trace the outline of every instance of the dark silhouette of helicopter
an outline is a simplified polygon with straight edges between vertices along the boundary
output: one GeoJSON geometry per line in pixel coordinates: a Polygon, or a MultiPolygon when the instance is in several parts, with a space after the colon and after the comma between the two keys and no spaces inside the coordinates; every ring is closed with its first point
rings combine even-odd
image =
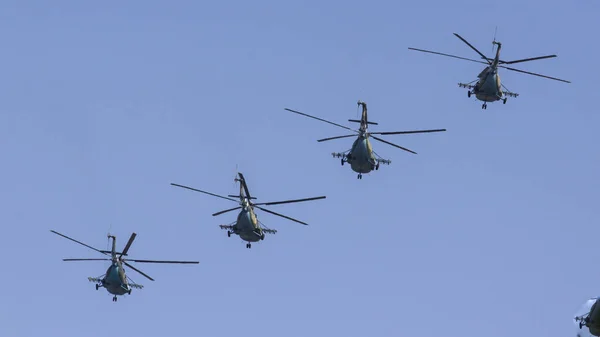
{"type": "Polygon", "coordinates": [[[356,179],[362,179],[362,175],[378,169],[380,164],[390,165],[391,161],[380,157],[375,153],[369,139],[371,138],[383,143],[387,144],[411,153],[416,154],[416,152],[373,135],[384,135],[407,134],[442,132],[447,129],[424,130],[385,132],[368,132],[368,124],[377,125],[379,124],[368,120],[367,107],[366,102],[358,101],[357,104],[362,107],[362,115],[360,120],[349,119],[350,122],[360,123],[360,130],[354,130],[345,126],[312,116],[305,113],[286,108],[285,110],[327,123],[355,132],[354,134],[333,137],[317,140],[321,142],[336,139],[352,137],[356,137],[351,149],[343,153],[332,153],[333,157],[341,158],[341,166],[346,162],[350,164],[351,169],[358,174],[356,179]]]}
{"type": "Polygon", "coordinates": [[[96,282],[95,286],[97,291],[100,287],[104,287],[109,293],[114,295],[113,300],[116,303],[118,295],[131,294],[132,288],[141,289],[144,286],[134,283],[126,274],[123,265],[125,265],[152,281],[155,280],[126,261],[141,263],[184,264],[198,264],[198,261],[170,261],[150,260],[128,259],[123,258],[127,253],[137,234],[133,233],[122,252],[116,252],[116,237],[109,234],[107,238],[112,239],[112,247],[111,251],[99,250],[95,248],[55,231],[51,229],[51,232],[82,245],[98,252],[102,254],[110,256],[110,258],[94,258],[72,259],[63,259],[63,261],[112,261],[104,275],[97,277],[88,277],[89,282],[96,282]]]}
{"type": "Polygon", "coordinates": [[[227,197],[186,186],[173,183],[171,185],[187,189],[205,194],[239,203],[239,206],[212,214],[214,216],[236,210],[241,209],[236,219],[232,224],[226,225],[220,225],[220,229],[228,229],[227,234],[229,238],[232,234],[238,235],[242,240],[246,241],[246,248],[251,248],[251,243],[260,241],[265,239],[265,233],[274,234],[278,231],[266,227],[258,219],[253,208],[256,208],[268,213],[305,225],[309,225],[299,220],[269,210],[260,206],[267,205],[275,205],[325,199],[326,196],[289,200],[271,202],[257,203],[252,202],[256,197],[251,196],[245,179],[242,173],[238,172],[239,178],[234,178],[235,182],[239,182],[240,186],[239,195],[230,195],[227,197]],[[239,198],[239,201],[231,198],[239,198]]]}
{"type": "Polygon", "coordinates": [[[407,49],[428,53],[440,55],[479,63],[486,64],[486,68],[482,70],[478,76],[478,79],[469,83],[458,83],[459,86],[468,89],[468,97],[474,94],[477,99],[484,102],[481,109],[487,109],[487,102],[494,102],[500,100],[506,105],[507,96],[516,97],[520,94],[510,92],[501,82],[497,68],[502,68],[517,72],[523,73],[563,82],[572,83],[569,81],[504,66],[506,64],[512,64],[555,57],[558,55],[550,55],[510,61],[506,61],[500,60],[500,52],[502,44],[496,41],[494,36],[493,46],[497,46],[495,57],[492,59],[487,57],[459,35],[455,33],[453,34],[466,44],[477,53],[485,60],[485,62],[477,60],[427,50],[412,48],[407,49]],[[502,91],[502,87],[507,90],[502,91]],[[475,81],[477,83],[472,85],[475,81]]]}

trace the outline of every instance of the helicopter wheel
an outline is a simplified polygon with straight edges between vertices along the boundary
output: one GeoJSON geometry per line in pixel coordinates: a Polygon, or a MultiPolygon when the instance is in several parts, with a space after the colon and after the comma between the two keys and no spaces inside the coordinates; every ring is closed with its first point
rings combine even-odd
{"type": "Polygon", "coordinates": [[[246,246],[246,248],[250,249],[251,248],[251,244],[249,243],[247,243],[246,246]]]}
{"type": "Polygon", "coordinates": [[[482,109],[487,109],[487,105],[485,102],[482,106],[482,109]]]}
{"type": "Polygon", "coordinates": [[[472,91],[468,91],[468,97],[470,98],[472,93],[470,92],[472,91]]]}
{"type": "Polygon", "coordinates": [[[117,302],[117,297],[116,294],[113,298],[113,302],[117,302]]]}
{"type": "Polygon", "coordinates": [[[129,295],[131,295],[131,290],[132,292],[131,288],[128,292],[129,295]]]}
{"type": "Polygon", "coordinates": [[[507,100],[507,98],[504,98],[503,100],[503,104],[506,104],[507,100]]]}
{"type": "Polygon", "coordinates": [[[344,160],[342,157],[341,162],[342,167],[344,164],[344,160]]]}
{"type": "Polygon", "coordinates": [[[583,324],[581,321],[579,324],[579,328],[582,329],[583,325],[583,324]]]}
{"type": "Polygon", "coordinates": [[[229,231],[227,231],[228,238],[229,237],[231,236],[231,232],[229,231]]]}
{"type": "Polygon", "coordinates": [[[96,290],[100,289],[99,288],[99,286],[97,283],[95,286],[96,290]]]}
{"type": "Polygon", "coordinates": [[[362,179],[362,174],[358,174],[357,179],[362,179]]]}

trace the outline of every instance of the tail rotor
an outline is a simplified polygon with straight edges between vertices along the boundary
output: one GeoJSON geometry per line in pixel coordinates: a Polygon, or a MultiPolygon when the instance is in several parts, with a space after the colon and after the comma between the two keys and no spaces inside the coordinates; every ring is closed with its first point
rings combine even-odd
{"type": "Polygon", "coordinates": [[[112,224],[110,224],[109,227],[109,229],[107,233],[107,244],[105,252],[109,253],[110,255],[111,251],[111,244],[110,239],[114,236],[111,234],[112,224]]]}
{"type": "Polygon", "coordinates": [[[235,172],[234,173],[233,186],[235,187],[238,181],[239,181],[238,176],[238,164],[236,164],[235,172]]]}
{"type": "Polygon", "coordinates": [[[496,40],[497,28],[497,26],[496,26],[493,40],[492,45],[492,55],[494,54],[497,43],[498,44],[496,40]]]}

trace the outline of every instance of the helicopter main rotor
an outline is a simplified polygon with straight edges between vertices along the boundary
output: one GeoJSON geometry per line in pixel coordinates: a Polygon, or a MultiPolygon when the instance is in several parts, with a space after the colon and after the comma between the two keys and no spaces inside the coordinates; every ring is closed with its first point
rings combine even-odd
{"type": "Polygon", "coordinates": [[[240,183],[245,195],[233,196],[227,197],[187,186],[173,183],[171,185],[191,190],[238,203],[240,206],[235,207],[217,212],[211,215],[215,216],[241,209],[246,205],[252,208],[256,208],[268,213],[293,221],[304,225],[308,225],[307,223],[259,206],[264,206],[310,201],[314,200],[325,199],[326,196],[315,197],[299,199],[293,199],[280,201],[256,203],[251,202],[257,198],[251,196],[244,177],[242,173],[238,172],[238,176],[235,180],[240,183]],[[238,201],[229,197],[239,197],[238,201]]]}
{"type": "MultiPolygon", "coordinates": [[[[365,128],[360,130],[355,130],[333,122],[320,118],[298,111],[287,108],[285,110],[298,114],[321,121],[346,129],[355,132],[356,134],[337,136],[316,140],[319,142],[327,141],[331,140],[352,137],[355,137],[359,135],[365,138],[372,138],[378,141],[395,147],[414,154],[418,154],[411,150],[388,141],[372,135],[384,135],[407,134],[423,133],[440,132],[446,131],[446,129],[420,130],[403,131],[389,132],[369,132],[366,127],[366,125],[371,124],[376,124],[367,120],[363,121],[351,120],[349,121],[361,122],[361,127],[365,128]]],[[[364,103],[359,101],[359,104],[364,103]]]]}
{"type": "MultiPolygon", "coordinates": [[[[572,82],[565,80],[540,74],[521,70],[510,67],[504,66],[504,64],[512,64],[557,57],[557,55],[548,55],[542,56],[515,60],[509,61],[498,60],[498,67],[513,71],[531,75],[554,80],[563,82],[568,83],[572,82]]],[[[417,51],[450,57],[469,61],[479,63],[485,64],[492,67],[494,58],[487,57],[477,49],[465,39],[456,33],[452,33],[457,37],[466,44],[478,54],[480,55],[482,59],[486,60],[487,62],[461,57],[454,55],[437,52],[428,50],[420,49],[410,47],[407,49],[417,51]]],[[[500,46],[502,43],[495,41],[493,43],[500,46]]]]}
{"type": "MultiPolygon", "coordinates": [[[[126,259],[122,257],[127,255],[127,253],[137,235],[136,233],[132,233],[123,251],[119,253],[117,252],[112,252],[114,256],[105,251],[102,251],[95,248],[84,243],[52,230],[51,232],[77,243],[105,255],[111,256],[111,258],[79,258],[63,259],[63,261],[113,261],[117,263],[122,263],[152,281],[155,280],[140,270],[131,265],[128,261],[140,263],[150,263],[173,264],[199,264],[199,261],[176,261],[154,260],[126,259]]],[[[116,240],[116,236],[108,236],[114,240],[116,240]]]]}

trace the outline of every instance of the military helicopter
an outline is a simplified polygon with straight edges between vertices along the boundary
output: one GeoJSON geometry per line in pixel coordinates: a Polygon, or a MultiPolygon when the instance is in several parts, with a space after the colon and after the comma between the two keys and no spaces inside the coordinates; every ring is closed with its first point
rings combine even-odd
{"type": "Polygon", "coordinates": [[[127,261],[142,263],[157,263],[198,264],[198,261],[162,261],[152,260],[124,259],[123,256],[127,256],[127,253],[137,234],[133,233],[122,252],[116,252],[116,236],[108,234],[108,238],[112,240],[112,251],[99,250],[95,248],[55,231],[51,229],[51,232],[89,248],[102,254],[110,256],[110,258],[95,258],[73,259],[63,259],[63,261],[111,261],[111,264],[104,275],[97,277],[88,277],[89,282],[96,282],[95,286],[97,291],[100,287],[104,287],[109,293],[114,295],[113,300],[116,303],[118,295],[131,294],[132,288],[140,289],[144,286],[134,283],[126,274],[123,265],[125,265],[149,279],[149,280],[154,281],[151,277],[131,265],[127,261]]]}
{"type": "Polygon", "coordinates": [[[502,44],[496,41],[495,36],[492,43],[493,47],[497,46],[495,57],[492,59],[487,57],[478,50],[457,33],[452,33],[461,40],[482,57],[487,62],[427,50],[412,48],[407,49],[423,52],[440,55],[479,63],[486,64],[486,68],[477,75],[478,79],[468,83],[458,83],[459,87],[468,88],[468,97],[474,94],[477,99],[484,102],[481,109],[487,109],[487,103],[502,100],[505,105],[508,97],[516,97],[520,94],[510,92],[501,82],[497,68],[501,68],[563,82],[572,83],[569,81],[508,67],[504,65],[556,57],[558,55],[550,55],[511,61],[506,61],[500,60],[500,52],[502,44]],[[507,90],[502,91],[502,87],[507,90]],[[474,86],[471,84],[477,82],[474,86]]]}
{"type": "Polygon", "coordinates": [[[259,221],[255,213],[254,208],[256,208],[266,212],[305,225],[309,224],[293,218],[271,211],[259,206],[264,205],[274,205],[301,202],[321,199],[325,199],[326,196],[272,202],[260,203],[254,203],[250,200],[254,200],[257,198],[250,195],[245,178],[242,173],[237,172],[239,177],[234,178],[234,181],[240,183],[239,195],[229,195],[226,197],[179,184],[171,183],[171,185],[184,188],[239,203],[239,206],[212,214],[214,216],[241,209],[237,217],[236,221],[228,225],[220,225],[221,230],[226,228],[228,237],[234,234],[238,235],[242,240],[246,241],[246,248],[251,248],[251,243],[256,242],[265,238],[265,233],[276,234],[277,231],[266,227],[263,223],[259,221]],[[239,198],[239,201],[234,199],[231,198],[239,198]]]}
{"type": "Polygon", "coordinates": [[[583,306],[582,311],[586,313],[577,315],[574,319],[576,323],[578,323],[580,330],[584,327],[588,327],[590,333],[595,336],[600,336],[600,311],[598,303],[598,297],[588,300],[583,306]]]}
{"type": "Polygon", "coordinates": [[[346,162],[349,163],[352,170],[358,173],[357,179],[362,179],[362,175],[378,169],[380,164],[390,165],[392,161],[382,158],[373,151],[369,138],[376,140],[409,152],[415,154],[416,152],[379,138],[373,135],[382,135],[405,134],[424,133],[439,132],[446,131],[446,129],[424,130],[389,132],[368,132],[368,125],[377,125],[379,124],[368,120],[366,103],[359,100],[357,104],[362,107],[362,115],[361,120],[348,119],[351,122],[360,123],[360,129],[356,130],[319,118],[297,111],[291,109],[285,108],[285,110],[334,125],[354,132],[357,134],[338,136],[317,140],[320,142],[342,138],[353,137],[357,137],[353,144],[351,149],[341,153],[332,153],[333,158],[341,158],[341,166],[346,162]]]}

